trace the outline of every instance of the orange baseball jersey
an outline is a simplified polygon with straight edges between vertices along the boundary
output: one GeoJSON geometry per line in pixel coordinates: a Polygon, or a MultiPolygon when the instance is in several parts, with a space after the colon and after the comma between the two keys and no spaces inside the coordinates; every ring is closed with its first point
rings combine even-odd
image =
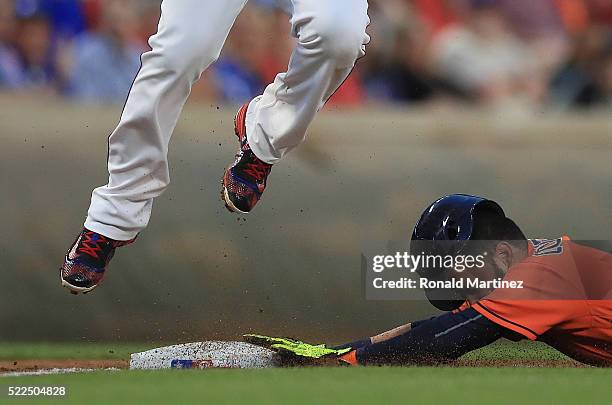
{"type": "Polygon", "coordinates": [[[568,237],[554,240],[531,240],[529,257],[510,268],[504,279],[522,284],[522,288],[497,289],[471,307],[488,319],[529,339],[543,341],[568,356],[585,363],[603,366],[612,366],[612,251],[596,247],[594,242],[571,241],[568,237]]]}

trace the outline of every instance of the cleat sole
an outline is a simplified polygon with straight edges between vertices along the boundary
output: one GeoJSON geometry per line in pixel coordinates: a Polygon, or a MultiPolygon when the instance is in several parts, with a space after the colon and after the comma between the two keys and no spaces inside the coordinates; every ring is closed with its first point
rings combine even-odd
{"type": "Polygon", "coordinates": [[[94,286],[88,288],[75,286],[65,281],[61,276],[61,274],[62,270],[60,268],[60,274],[61,286],[67,288],[70,292],[70,293],[74,295],[78,295],[79,293],[86,294],[94,290],[98,285],[94,285],[94,286]]]}
{"type": "Polygon", "coordinates": [[[235,213],[245,215],[250,214],[247,212],[245,212],[239,209],[234,205],[229,197],[229,195],[226,187],[224,185],[221,192],[221,198],[227,210],[233,213],[235,213]]]}

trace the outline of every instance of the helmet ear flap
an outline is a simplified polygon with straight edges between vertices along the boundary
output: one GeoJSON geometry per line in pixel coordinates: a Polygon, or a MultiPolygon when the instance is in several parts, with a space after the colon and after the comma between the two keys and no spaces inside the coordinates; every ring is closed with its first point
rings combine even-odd
{"type": "Polygon", "coordinates": [[[428,299],[433,306],[439,310],[447,312],[454,311],[460,308],[465,302],[465,300],[439,300],[430,298],[428,294],[428,299]]]}
{"type": "MultiPolygon", "coordinates": [[[[504,211],[498,204],[493,201],[480,197],[462,194],[455,194],[438,199],[425,210],[415,227],[412,236],[411,251],[413,255],[423,252],[439,255],[457,254],[465,248],[468,241],[473,239],[477,217],[484,211],[490,212],[497,218],[506,218],[504,211]]],[[[449,311],[457,309],[462,305],[465,300],[458,292],[449,295],[449,291],[443,291],[435,289],[426,289],[425,293],[432,304],[440,310],[449,311]]],[[[416,272],[422,276],[442,277],[442,273],[430,273],[418,270],[416,272]]]]}

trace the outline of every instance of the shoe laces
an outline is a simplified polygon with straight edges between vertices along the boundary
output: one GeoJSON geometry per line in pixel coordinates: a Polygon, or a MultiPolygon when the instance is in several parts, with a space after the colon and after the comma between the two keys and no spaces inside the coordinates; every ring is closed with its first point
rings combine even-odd
{"type": "Polygon", "coordinates": [[[102,235],[101,235],[91,231],[83,233],[77,252],[85,254],[95,259],[100,259],[99,253],[104,251],[104,249],[110,241],[102,235]]]}
{"type": "Polygon", "coordinates": [[[253,155],[253,159],[249,162],[245,164],[244,172],[258,182],[264,182],[271,171],[272,165],[266,163],[262,161],[253,155]]]}

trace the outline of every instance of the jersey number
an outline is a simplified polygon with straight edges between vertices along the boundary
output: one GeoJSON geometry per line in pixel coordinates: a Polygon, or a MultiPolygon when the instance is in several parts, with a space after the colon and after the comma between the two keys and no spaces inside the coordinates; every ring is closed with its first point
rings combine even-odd
{"type": "Polygon", "coordinates": [[[534,256],[538,256],[559,255],[563,253],[563,238],[557,239],[532,239],[531,242],[534,247],[534,256]]]}

